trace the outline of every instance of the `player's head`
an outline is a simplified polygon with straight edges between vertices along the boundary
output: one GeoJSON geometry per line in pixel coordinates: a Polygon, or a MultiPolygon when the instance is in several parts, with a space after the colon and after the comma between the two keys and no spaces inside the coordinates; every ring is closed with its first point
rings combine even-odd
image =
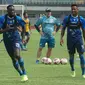
{"type": "Polygon", "coordinates": [[[15,16],[15,9],[13,5],[8,5],[7,8],[8,15],[11,17],[15,16]]]}
{"type": "Polygon", "coordinates": [[[44,11],[46,12],[46,16],[49,17],[51,16],[51,9],[48,9],[48,8],[44,11]]]}
{"type": "Polygon", "coordinates": [[[20,16],[20,14],[15,14],[18,16],[20,16]]]}
{"type": "Polygon", "coordinates": [[[26,12],[23,13],[24,18],[28,18],[28,13],[26,12]]]}
{"type": "Polygon", "coordinates": [[[78,14],[78,5],[76,4],[72,4],[71,7],[71,11],[73,16],[79,15],[78,14]]]}

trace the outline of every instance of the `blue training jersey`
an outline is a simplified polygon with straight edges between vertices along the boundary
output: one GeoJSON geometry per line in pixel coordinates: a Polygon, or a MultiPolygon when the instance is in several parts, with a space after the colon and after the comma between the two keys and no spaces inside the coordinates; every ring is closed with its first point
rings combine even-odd
{"type": "Polygon", "coordinates": [[[57,19],[55,17],[51,16],[49,18],[45,16],[44,16],[39,19],[37,21],[35,25],[39,26],[40,24],[42,26],[42,30],[44,34],[45,35],[41,37],[53,37],[54,26],[56,25],[57,26],[61,24],[59,23],[58,23],[57,19]]]}
{"type": "MultiPolygon", "coordinates": [[[[15,20],[14,16],[13,18],[11,18],[7,16],[7,23],[10,27],[10,30],[6,32],[2,33],[5,34],[4,39],[7,39],[5,40],[9,39],[13,41],[13,42],[17,40],[20,40],[20,36],[18,30],[11,29],[14,28],[10,26],[14,25],[15,20]]],[[[17,16],[16,15],[16,19],[17,23],[16,26],[19,25],[23,27],[24,27],[25,23],[22,19],[21,17],[17,16]]],[[[4,28],[3,27],[5,19],[5,17],[6,15],[2,16],[0,16],[0,29],[6,29],[4,28]]]]}
{"type": "Polygon", "coordinates": [[[85,21],[84,18],[81,16],[78,17],[78,16],[74,17],[71,15],[69,21],[71,24],[77,24],[79,22],[79,19],[80,19],[80,23],[81,24],[80,27],[73,29],[68,26],[67,26],[68,18],[69,16],[66,16],[64,19],[62,24],[64,28],[66,29],[66,27],[67,27],[67,38],[68,40],[73,40],[74,41],[78,40],[82,38],[82,32],[81,32],[81,29],[85,29],[85,21]],[[80,17],[80,18],[79,17],[80,17]]]}

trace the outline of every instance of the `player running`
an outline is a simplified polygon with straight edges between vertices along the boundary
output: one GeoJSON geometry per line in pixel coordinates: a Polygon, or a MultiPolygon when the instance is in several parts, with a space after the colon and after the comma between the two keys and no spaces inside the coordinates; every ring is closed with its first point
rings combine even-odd
{"type": "MultiPolygon", "coordinates": [[[[24,67],[24,63],[23,59],[20,54],[20,43],[21,41],[20,36],[18,31],[18,27],[19,25],[22,26],[22,27],[24,31],[24,27],[25,23],[22,19],[21,17],[15,15],[15,9],[13,5],[8,5],[7,8],[7,14],[2,16],[0,16],[0,33],[3,33],[3,39],[5,47],[8,53],[12,60],[13,65],[14,67],[20,75],[21,77],[21,81],[27,81],[28,79],[27,75],[26,74],[25,68],[24,67]]],[[[23,35],[23,42],[24,40],[24,33],[23,35]]]]}

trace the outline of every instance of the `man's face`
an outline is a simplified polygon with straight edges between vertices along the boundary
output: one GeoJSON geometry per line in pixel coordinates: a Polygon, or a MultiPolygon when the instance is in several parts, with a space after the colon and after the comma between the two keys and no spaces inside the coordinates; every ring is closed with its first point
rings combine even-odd
{"type": "Polygon", "coordinates": [[[49,17],[51,16],[51,12],[46,12],[46,16],[49,17]]]}
{"type": "Polygon", "coordinates": [[[12,6],[8,8],[7,11],[9,16],[11,17],[15,16],[15,8],[12,6]]]}
{"type": "Polygon", "coordinates": [[[26,13],[24,16],[24,18],[28,18],[28,14],[26,13]]]}
{"type": "Polygon", "coordinates": [[[72,6],[71,9],[73,17],[74,16],[78,15],[78,7],[76,6],[72,6]]]}

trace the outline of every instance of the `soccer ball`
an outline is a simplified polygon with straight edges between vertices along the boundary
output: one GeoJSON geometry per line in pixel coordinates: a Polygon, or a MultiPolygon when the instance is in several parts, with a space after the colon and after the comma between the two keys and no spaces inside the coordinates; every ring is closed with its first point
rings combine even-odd
{"type": "Polygon", "coordinates": [[[60,61],[62,65],[63,64],[64,65],[68,63],[68,60],[66,58],[62,58],[60,61]]]}
{"type": "Polygon", "coordinates": [[[42,63],[44,63],[47,58],[45,57],[44,56],[41,60],[42,63]]]}
{"type": "Polygon", "coordinates": [[[57,64],[56,65],[60,64],[60,59],[58,58],[54,58],[53,60],[53,64],[57,64]]]}
{"type": "Polygon", "coordinates": [[[52,62],[53,61],[49,58],[45,58],[47,59],[43,62],[46,64],[51,64],[52,62]]]}

